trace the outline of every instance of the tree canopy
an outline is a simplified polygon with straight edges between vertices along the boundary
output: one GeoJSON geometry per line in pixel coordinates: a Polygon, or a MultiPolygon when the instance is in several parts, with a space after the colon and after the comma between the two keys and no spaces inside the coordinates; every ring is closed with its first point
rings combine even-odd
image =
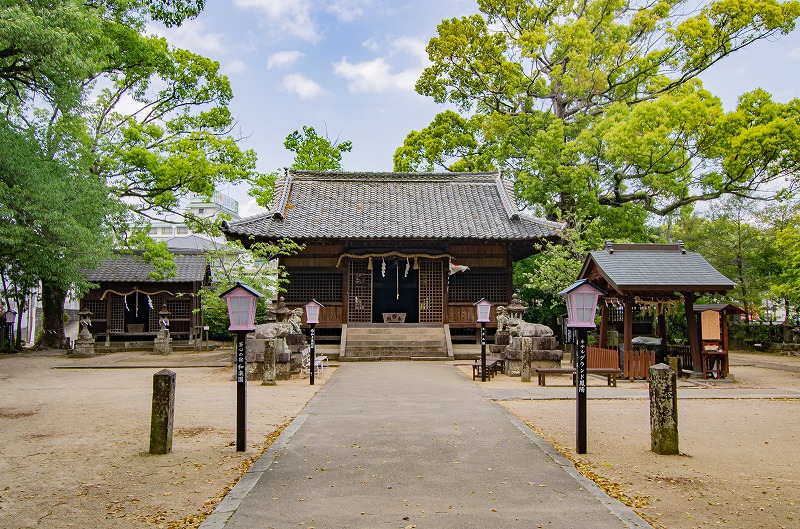
{"type": "Polygon", "coordinates": [[[143,244],[147,255],[168,273],[169,265],[165,247],[159,248],[140,233],[145,228],[138,213],[150,217],[177,211],[181,198],[190,192],[210,196],[218,183],[255,179],[255,152],[240,149],[234,133],[235,123],[227,107],[233,95],[227,78],[219,72],[219,64],[191,52],[170,47],[166,41],[146,34],[146,23],[156,20],[173,27],[200,13],[205,0],[68,0],[16,2],[0,0],[0,102],[3,110],[2,137],[13,142],[14,150],[2,159],[4,183],[16,178],[6,191],[12,204],[1,213],[13,227],[14,240],[37,240],[42,248],[37,257],[12,262],[3,251],[0,266],[22,266],[15,275],[41,281],[45,320],[45,345],[59,345],[63,336],[62,308],[65,291],[81,286],[79,268],[92,266],[116,245],[143,244]],[[24,190],[38,190],[39,198],[22,207],[24,190]],[[27,211],[40,205],[44,208],[35,223],[27,211]],[[31,143],[27,149],[19,141],[31,143]]]}
{"type": "Polygon", "coordinates": [[[737,109],[725,113],[719,99],[704,89],[697,76],[744,46],[791,31],[800,12],[797,1],[755,0],[722,0],[706,3],[699,10],[686,0],[639,3],[616,0],[571,1],[541,0],[478,0],[480,14],[443,21],[426,49],[432,62],[415,85],[418,92],[459,109],[442,111],[425,130],[411,132],[395,154],[395,170],[409,171],[434,169],[469,170],[501,169],[516,182],[518,194],[531,207],[554,219],[603,218],[613,209],[632,207],[660,216],[699,202],[729,195],[752,197],[793,191],[797,184],[800,102],[778,103],[761,90],[741,95],[737,109]]]}

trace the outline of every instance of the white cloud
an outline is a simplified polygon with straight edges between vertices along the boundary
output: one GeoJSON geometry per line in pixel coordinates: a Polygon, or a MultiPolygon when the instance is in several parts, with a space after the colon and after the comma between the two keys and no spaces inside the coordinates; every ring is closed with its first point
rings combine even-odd
{"type": "Polygon", "coordinates": [[[234,5],[239,8],[260,13],[266,17],[270,24],[280,31],[286,32],[307,41],[316,42],[320,37],[311,17],[313,0],[234,0],[234,5]]]}
{"type": "Polygon", "coordinates": [[[789,50],[786,55],[788,59],[795,60],[800,59],[800,47],[796,47],[789,50]]]}
{"type": "Polygon", "coordinates": [[[426,50],[429,40],[415,37],[404,36],[399,38],[393,42],[392,47],[397,52],[404,52],[408,53],[419,60],[421,64],[427,65],[428,61],[428,55],[426,50]]]}
{"type": "Polygon", "coordinates": [[[335,15],[337,19],[343,22],[350,22],[362,17],[365,11],[365,8],[372,4],[372,0],[333,0],[327,5],[327,10],[335,15]]]}
{"type": "Polygon", "coordinates": [[[244,218],[260,214],[266,212],[266,209],[261,206],[257,204],[256,199],[247,199],[239,204],[239,215],[244,218]]]}
{"type": "Polygon", "coordinates": [[[300,73],[294,73],[286,76],[282,79],[279,87],[282,91],[296,94],[301,100],[308,100],[317,98],[326,94],[326,92],[321,85],[311,79],[300,73]]]}
{"type": "MultiPolygon", "coordinates": [[[[333,65],[335,74],[348,81],[348,89],[352,92],[369,92],[378,93],[396,91],[413,91],[415,83],[428,63],[425,51],[426,41],[410,37],[402,37],[391,43],[392,52],[386,57],[379,57],[371,60],[355,63],[351,63],[346,57],[333,65]],[[396,61],[412,62],[412,66],[393,72],[391,61],[396,61]]],[[[375,46],[374,42],[368,40],[369,46],[375,46]]]]}
{"type": "Polygon", "coordinates": [[[267,60],[267,68],[270,69],[274,67],[285,67],[290,66],[305,55],[302,51],[293,50],[291,51],[283,51],[274,53],[269,56],[267,60]]]}
{"type": "Polygon", "coordinates": [[[223,68],[223,72],[227,75],[241,75],[249,70],[249,66],[244,62],[237,59],[235,59],[230,62],[223,68]]]}
{"type": "Polygon", "coordinates": [[[166,30],[155,26],[148,26],[148,32],[167,38],[170,45],[204,55],[207,54],[217,54],[222,53],[225,49],[222,33],[207,32],[207,26],[205,21],[199,20],[187,20],[180,26],[166,30]]]}
{"type": "Polygon", "coordinates": [[[380,49],[380,45],[375,37],[371,37],[363,42],[362,46],[375,53],[378,53],[380,49]]]}

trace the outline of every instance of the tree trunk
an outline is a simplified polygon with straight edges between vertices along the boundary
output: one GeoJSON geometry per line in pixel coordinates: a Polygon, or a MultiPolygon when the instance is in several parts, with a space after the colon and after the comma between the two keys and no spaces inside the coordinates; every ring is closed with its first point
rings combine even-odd
{"type": "Polygon", "coordinates": [[[64,302],[66,294],[60,286],[52,284],[43,283],[42,288],[42,302],[43,308],[42,327],[42,333],[36,345],[40,348],[50,348],[59,349],[66,348],[66,343],[63,314],[64,312],[64,302]]]}

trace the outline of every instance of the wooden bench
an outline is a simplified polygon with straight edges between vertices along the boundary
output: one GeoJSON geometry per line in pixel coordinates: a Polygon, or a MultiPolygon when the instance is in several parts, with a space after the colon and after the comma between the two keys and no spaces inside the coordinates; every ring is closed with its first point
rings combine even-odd
{"type": "MultiPolygon", "coordinates": [[[[574,368],[536,368],[539,386],[546,386],[546,375],[572,374],[572,386],[576,385],[577,381],[577,370],[574,368]]],[[[613,368],[587,368],[587,374],[606,376],[608,386],[616,387],[617,383],[617,379],[620,374],[620,370],[613,368]]]]}
{"type": "MultiPolygon", "coordinates": [[[[496,375],[499,363],[505,361],[501,359],[486,357],[486,378],[490,379],[496,375]]],[[[477,376],[483,378],[481,373],[482,365],[479,359],[478,361],[472,364],[473,376],[473,380],[476,380],[477,376]]]]}

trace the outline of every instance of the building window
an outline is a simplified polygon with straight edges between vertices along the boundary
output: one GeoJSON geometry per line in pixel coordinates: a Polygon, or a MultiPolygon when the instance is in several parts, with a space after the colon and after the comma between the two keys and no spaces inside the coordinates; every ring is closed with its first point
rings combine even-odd
{"type": "Polygon", "coordinates": [[[294,272],[289,275],[289,283],[286,287],[285,300],[289,303],[306,303],[312,299],[315,299],[322,304],[329,303],[338,303],[342,302],[343,292],[343,273],[326,273],[294,272]]]}
{"type": "Polygon", "coordinates": [[[177,234],[180,235],[185,235],[189,233],[188,227],[184,226],[181,226],[177,227],[177,234]]]}
{"type": "Polygon", "coordinates": [[[164,235],[171,235],[173,231],[172,232],[172,227],[162,227],[161,230],[161,234],[164,235]]]}
{"type": "Polygon", "coordinates": [[[449,303],[475,303],[484,297],[492,303],[507,303],[507,288],[508,274],[504,272],[488,272],[468,271],[454,275],[449,278],[449,303]]]}

